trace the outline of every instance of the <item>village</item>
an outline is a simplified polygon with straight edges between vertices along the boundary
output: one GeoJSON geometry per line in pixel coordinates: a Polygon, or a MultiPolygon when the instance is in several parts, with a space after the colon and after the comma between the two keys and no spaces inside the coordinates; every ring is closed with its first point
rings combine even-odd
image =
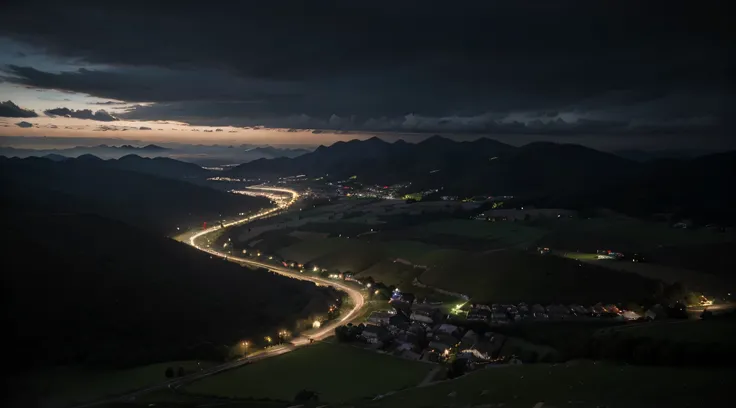
{"type": "Polygon", "coordinates": [[[338,341],[350,343],[355,346],[405,359],[433,363],[450,364],[463,370],[479,369],[491,365],[554,362],[560,358],[553,348],[536,344],[504,334],[502,329],[517,324],[531,323],[540,324],[560,322],[573,322],[599,324],[608,322],[612,324],[636,321],[640,322],[667,319],[668,313],[666,306],[656,305],[641,314],[613,304],[598,304],[590,306],[553,304],[545,306],[538,304],[479,304],[468,302],[450,305],[428,300],[418,301],[414,294],[394,289],[389,303],[390,309],[372,311],[362,324],[341,326],[336,329],[336,337],[338,341]]]}

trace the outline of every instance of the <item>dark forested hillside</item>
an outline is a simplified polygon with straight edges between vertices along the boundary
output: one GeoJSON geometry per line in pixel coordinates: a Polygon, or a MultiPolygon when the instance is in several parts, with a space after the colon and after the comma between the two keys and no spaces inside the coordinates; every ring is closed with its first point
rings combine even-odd
{"type": "Polygon", "coordinates": [[[18,336],[15,340],[26,351],[23,364],[26,369],[35,363],[80,364],[111,366],[132,366],[145,363],[191,358],[211,358],[226,346],[287,324],[315,310],[324,311],[334,296],[312,284],[242,267],[210,256],[173,240],[152,235],[140,229],[97,216],[68,213],[18,212],[3,211],[2,218],[4,230],[2,248],[4,301],[5,327],[18,336]]]}
{"type": "Polygon", "coordinates": [[[60,162],[37,158],[0,160],[0,180],[3,201],[16,203],[23,208],[97,214],[161,233],[176,233],[176,228],[198,225],[203,221],[210,221],[259,209],[270,205],[267,199],[230,194],[183,181],[157,177],[149,174],[112,168],[98,158],[82,158],[60,162]]]}
{"type": "Polygon", "coordinates": [[[516,204],[585,209],[608,208],[630,215],[647,217],[665,212],[676,218],[686,217],[705,222],[733,222],[735,198],[731,186],[736,172],[736,155],[732,152],[712,154],[690,159],[665,159],[642,162],[578,145],[540,142],[515,147],[484,138],[469,142],[456,142],[436,135],[417,144],[402,142],[389,143],[377,138],[336,143],[292,159],[259,160],[243,164],[230,171],[238,176],[263,175],[296,175],[323,176],[328,173],[335,181],[357,175],[357,181],[366,184],[387,184],[411,181],[411,192],[441,189],[443,195],[456,195],[461,197],[510,195],[516,197],[516,204]]]}

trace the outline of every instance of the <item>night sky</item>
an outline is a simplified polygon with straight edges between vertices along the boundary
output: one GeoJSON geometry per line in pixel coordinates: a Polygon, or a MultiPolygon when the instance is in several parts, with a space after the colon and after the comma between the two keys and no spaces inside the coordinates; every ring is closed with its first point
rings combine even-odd
{"type": "MultiPolygon", "coordinates": [[[[136,138],[183,139],[183,132],[206,126],[219,127],[228,137],[246,140],[257,130],[265,140],[305,143],[375,134],[407,138],[436,133],[461,138],[487,136],[518,143],[531,140],[570,141],[598,147],[734,147],[729,119],[734,99],[726,1],[423,1],[230,1],[120,2],[24,1],[3,2],[0,18],[0,100],[14,102],[0,106],[0,135],[44,135],[53,136],[123,134],[123,128],[136,138]]],[[[185,137],[206,142],[209,135],[188,132],[185,137]]]]}

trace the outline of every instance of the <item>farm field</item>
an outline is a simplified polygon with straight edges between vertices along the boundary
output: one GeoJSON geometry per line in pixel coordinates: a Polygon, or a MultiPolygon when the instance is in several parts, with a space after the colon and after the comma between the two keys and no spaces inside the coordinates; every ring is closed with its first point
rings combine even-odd
{"type": "Polygon", "coordinates": [[[599,249],[607,249],[627,253],[639,253],[651,251],[661,247],[680,245],[694,245],[734,241],[734,235],[730,233],[722,233],[703,228],[694,230],[674,228],[664,223],[647,222],[628,218],[596,218],[590,219],[574,218],[568,219],[533,222],[529,223],[539,228],[550,230],[548,234],[538,240],[539,245],[561,250],[587,252],[594,253],[599,249]]]}
{"type": "Polygon", "coordinates": [[[565,257],[579,260],[586,263],[615,271],[634,273],[651,279],[660,280],[667,283],[681,282],[690,290],[701,292],[714,296],[720,297],[731,291],[729,283],[733,284],[736,280],[736,276],[728,276],[724,271],[720,276],[708,272],[683,268],[672,265],[664,265],[652,262],[631,262],[627,260],[599,260],[595,254],[581,253],[567,253],[565,257]]]}
{"type": "Polygon", "coordinates": [[[546,230],[521,223],[507,222],[489,222],[473,220],[453,219],[438,221],[419,226],[413,228],[417,233],[425,235],[442,234],[479,238],[494,241],[498,241],[509,246],[536,241],[546,234],[546,230]]]}
{"type": "Polygon", "coordinates": [[[656,406],[679,407],[706,406],[726,403],[727,397],[731,395],[732,379],[736,369],[693,369],[662,367],[640,367],[588,362],[572,362],[567,364],[548,365],[544,364],[492,367],[469,374],[456,380],[443,382],[426,387],[412,389],[397,393],[382,400],[365,402],[359,407],[406,408],[483,406],[481,404],[501,404],[505,407],[532,407],[543,401],[544,406],[565,407],[645,407],[656,406]]]}
{"type": "MultiPolygon", "coordinates": [[[[646,222],[624,217],[592,218],[534,218],[529,221],[505,221],[493,222],[453,218],[449,213],[433,215],[422,212],[416,204],[369,200],[340,200],[332,204],[298,212],[298,221],[282,223],[256,237],[256,247],[302,263],[310,262],[328,270],[351,271],[359,277],[369,277],[387,284],[405,287],[415,278],[430,286],[468,295],[478,301],[504,302],[509,301],[583,303],[640,301],[654,293],[650,289],[653,279],[668,283],[683,282],[690,290],[719,295],[713,290],[730,287],[722,283],[731,276],[722,268],[718,269],[716,263],[729,265],[726,253],[734,234],[705,230],[677,229],[663,223],[646,222]],[[697,258],[712,253],[714,262],[704,262],[721,275],[656,263],[657,258],[667,259],[677,265],[677,253],[688,253],[686,248],[703,248],[690,253],[688,266],[697,268],[697,258]],[[595,251],[604,248],[627,253],[643,253],[648,261],[640,263],[596,260],[595,251]],[[554,252],[543,258],[522,250],[548,246],[554,252]],[[428,269],[407,270],[392,263],[396,259],[428,269]],[[389,222],[372,225],[363,222],[366,217],[380,218],[389,222]],[[666,251],[667,245],[678,245],[679,251],[666,251]],[[552,256],[565,254],[569,259],[552,256]]],[[[424,210],[453,208],[443,203],[428,204],[424,210]]]]}
{"type": "Polygon", "coordinates": [[[185,388],[186,391],[193,393],[242,398],[267,398],[285,401],[292,401],[298,392],[305,389],[317,392],[321,401],[336,403],[367,398],[393,390],[409,387],[418,384],[434,366],[429,364],[400,359],[345,345],[321,343],[264,361],[246,366],[195,382],[185,388]]]}
{"type": "Polygon", "coordinates": [[[658,322],[643,324],[629,325],[616,328],[599,330],[596,335],[606,335],[615,333],[632,338],[647,338],[677,342],[708,344],[732,345],[733,340],[736,336],[736,322],[731,319],[715,319],[711,320],[689,320],[669,322],[658,322]]]}
{"type": "Polygon", "coordinates": [[[411,282],[423,272],[423,270],[398,262],[386,260],[375,264],[359,273],[359,277],[371,276],[376,282],[381,282],[387,285],[392,285],[400,287],[411,285],[411,282]]]}
{"type": "MultiPolygon", "coordinates": [[[[389,261],[399,258],[420,265],[431,263],[436,259],[438,254],[443,254],[445,250],[440,247],[413,241],[393,241],[385,242],[373,240],[340,238],[334,237],[332,238],[305,240],[278,250],[277,253],[285,259],[293,259],[302,263],[313,262],[323,267],[339,269],[345,271],[361,272],[382,261],[389,261]]],[[[448,250],[453,254],[457,251],[448,250]]]]}
{"type": "Polygon", "coordinates": [[[428,270],[420,276],[421,283],[465,294],[480,302],[509,303],[525,302],[530,303],[570,303],[593,304],[600,302],[640,301],[653,293],[654,282],[633,273],[616,272],[593,265],[553,256],[545,256],[514,250],[508,250],[479,255],[475,254],[461,258],[455,258],[450,262],[446,262],[428,270]]]}
{"type": "Polygon", "coordinates": [[[683,245],[658,248],[648,254],[652,262],[661,265],[684,269],[701,271],[715,275],[732,281],[736,280],[736,274],[732,273],[736,270],[736,259],[733,255],[736,251],[736,239],[728,242],[722,242],[706,244],[687,245],[683,245]]]}

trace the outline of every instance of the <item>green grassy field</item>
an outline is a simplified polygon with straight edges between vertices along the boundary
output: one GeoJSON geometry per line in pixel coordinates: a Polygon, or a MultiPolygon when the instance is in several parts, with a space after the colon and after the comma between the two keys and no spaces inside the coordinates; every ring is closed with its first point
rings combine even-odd
{"type": "Polygon", "coordinates": [[[531,223],[539,228],[551,230],[550,233],[539,239],[539,244],[555,249],[572,251],[579,250],[583,252],[594,252],[599,249],[607,249],[623,252],[646,252],[663,246],[684,245],[694,245],[723,242],[734,242],[734,235],[730,233],[721,233],[706,229],[676,229],[664,223],[647,222],[633,219],[608,218],[578,219],[574,218],[531,223]]]}
{"type": "Polygon", "coordinates": [[[595,253],[586,253],[572,252],[568,252],[564,254],[564,256],[571,259],[580,260],[593,261],[598,260],[598,255],[595,253]]]}
{"type": "Polygon", "coordinates": [[[403,391],[382,400],[362,403],[360,407],[406,408],[482,406],[480,404],[501,404],[505,407],[532,407],[541,401],[545,406],[564,407],[645,407],[656,406],[679,407],[708,406],[712,403],[726,403],[731,394],[732,380],[736,370],[716,369],[691,369],[640,367],[584,362],[554,365],[539,364],[490,368],[469,374],[456,380],[444,382],[435,385],[403,391]]]}
{"type": "Polygon", "coordinates": [[[603,302],[639,301],[653,293],[653,282],[636,274],[614,271],[594,265],[554,256],[545,256],[513,250],[482,254],[474,254],[449,258],[431,268],[419,277],[422,283],[465,294],[480,302],[514,303],[523,301],[537,303],[571,303],[592,304],[603,302]]]}
{"type": "Polygon", "coordinates": [[[718,275],[703,271],[679,267],[672,265],[663,265],[652,262],[633,262],[626,260],[598,260],[596,254],[578,253],[568,253],[564,256],[573,259],[578,259],[583,262],[600,267],[607,268],[613,271],[632,273],[651,279],[660,280],[667,283],[681,282],[690,290],[704,293],[711,297],[717,297],[724,296],[730,289],[734,282],[734,276],[723,271],[718,275]]]}
{"type": "Polygon", "coordinates": [[[371,276],[376,282],[381,282],[387,285],[394,285],[400,287],[410,285],[414,278],[420,275],[423,270],[397,262],[387,260],[375,264],[359,273],[358,277],[362,277],[371,276]]]}
{"type": "Polygon", "coordinates": [[[124,370],[98,370],[69,367],[63,367],[51,369],[36,373],[30,380],[32,382],[31,386],[39,397],[53,406],[67,406],[97,399],[105,396],[118,394],[167,381],[165,371],[167,367],[177,368],[182,366],[187,373],[210,367],[213,363],[190,361],[162,363],[124,370]]]}
{"type": "Polygon", "coordinates": [[[500,356],[510,357],[514,355],[523,360],[531,358],[536,362],[543,361],[547,362],[554,361],[559,361],[559,352],[553,348],[545,345],[535,344],[520,338],[508,337],[500,351],[500,356]]]}
{"type": "Polygon", "coordinates": [[[417,241],[403,240],[395,240],[393,241],[383,242],[382,245],[388,256],[394,259],[397,258],[405,259],[415,264],[425,264],[431,261],[432,254],[433,254],[444,249],[440,246],[427,244],[417,241]]]}
{"type": "MultiPolygon", "coordinates": [[[[524,339],[534,345],[550,347],[556,351],[552,356],[560,357],[562,361],[579,357],[586,348],[592,338],[600,330],[618,327],[626,323],[622,322],[601,319],[597,320],[587,320],[579,321],[575,320],[559,321],[525,321],[511,325],[496,327],[494,331],[512,338],[524,339]]],[[[545,353],[537,352],[537,357],[542,357],[545,353]]]]}
{"type": "Polygon", "coordinates": [[[422,234],[445,234],[499,241],[507,246],[511,246],[529,242],[533,242],[537,240],[548,232],[544,229],[521,223],[507,222],[486,222],[473,220],[455,219],[449,219],[418,226],[413,229],[422,234]]]}
{"type": "Polygon", "coordinates": [[[304,263],[312,261],[322,256],[338,252],[355,251],[361,244],[355,240],[351,241],[348,239],[332,238],[317,240],[306,240],[281,249],[276,252],[285,259],[292,259],[304,263]]]}
{"type": "Polygon", "coordinates": [[[618,328],[607,329],[603,329],[597,332],[596,335],[610,335],[616,333],[623,336],[639,338],[648,338],[678,342],[731,345],[736,337],[736,323],[730,319],[716,319],[712,320],[691,320],[668,322],[658,322],[626,326],[618,328]]]}
{"type": "MultiPolygon", "coordinates": [[[[431,286],[466,294],[479,301],[507,301],[584,303],[638,301],[650,295],[651,280],[682,281],[692,289],[710,293],[709,289],[723,285],[696,271],[678,270],[650,262],[644,263],[597,261],[595,249],[608,248],[628,253],[639,252],[662,245],[716,241],[728,239],[727,234],[704,230],[690,230],[674,229],[666,225],[623,218],[573,219],[520,222],[486,222],[457,219],[447,219],[403,228],[379,227],[376,233],[360,237],[343,238],[308,239],[280,249],[278,253],[285,258],[305,262],[313,262],[322,267],[355,273],[359,276],[370,276],[385,283],[404,286],[416,276],[415,271],[408,271],[389,264],[398,257],[430,269],[419,277],[420,281],[431,286]],[[561,251],[583,251],[568,252],[567,259],[552,256],[540,257],[503,248],[535,246],[539,244],[561,251]]],[[[364,228],[355,224],[340,221],[309,224],[309,228],[333,233],[341,228],[355,232],[364,228]]]]}
{"type": "Polygon", "coordinates": [[[409,387],[418,384],[434,366],[400,359],[344,345],[321,343],[280,356],[201,380],[186,387],[186,391],[203,394],[245,398],[266,398],[291,401],[300,390],[306,389],[318,392],[320,400],[335,403],[366,398],[393,390],[409,387]]]}
{"type": "Polygon", "coordinates": [[[612,270],[596,264],[580,263],[575,260],[552,256],[542,256],[517,250],[503,250],[486,253],[471,252],[445,248],[413,241],[396,241],[384,242],[339,238],[303,241],[278,251],[286,259],[292,259],[302,262],[313,262],[322,267],[354,272],[363,277],[370,276],[377,280],[388,284],[403,285],[410,284],[416,276],[423,284],[465,294],[479,301],[508,302],[557,302],[593,304],[599,302],[639,301],[652,293],[649,287],[652,281],[637,274],[612,270]],[[400,258],[430,268],[425,272],[393,264],[392,259],[400,258]]]}
{"type": "MultiPolygon", "coordinates": [[[[281,249],[277,253],[286,259],[293,259],[299,262],[313,262],[323,267],[345,271],[361,272],[382,261],[391,261],[397,258],[405,259],[416,264],[431,263],[436,256],[444,250],[437,246],[424,244],[420,242],[410,241],[395,241],[385,242],[356,239],[338,238],[334,237],[316,240],[306,240],[281,249]]],[[[454,253],[458,251],[449,250],[454,253]]]]}
{"type": "Polygon", "coordinates": [[[734,241],[709,244],[665,247],[656,249],[648,254],[651,262],[667,266],[701,271],[713,274],[728,279],[732,281],[736,279],[733,273],[736,268],[736,259],[733,255],[736,250],[736,240],[732,240],[734,241]]]}

